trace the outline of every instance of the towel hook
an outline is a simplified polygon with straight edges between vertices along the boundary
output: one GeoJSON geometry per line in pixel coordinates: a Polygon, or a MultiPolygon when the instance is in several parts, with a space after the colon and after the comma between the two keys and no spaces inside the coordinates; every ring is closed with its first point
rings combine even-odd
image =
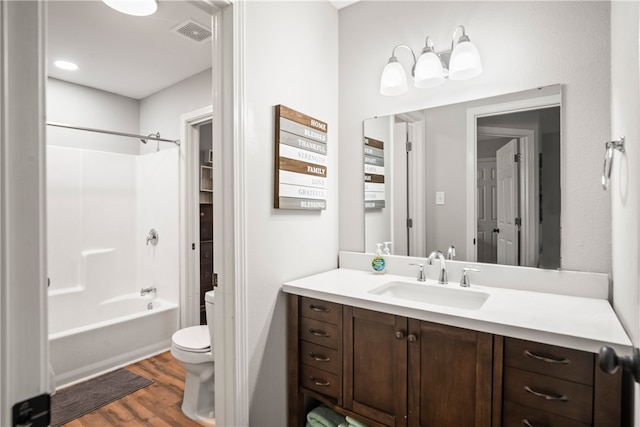
{"type": "Polygon", "coordinates": [[[625,153],[625,137],[623,136],[618,139],[613,141],[609,141],[605,143],[605,155],[603,168],[602,183],[603,188],[605,191],[608,190],[610,180],[613,158],[614,150],[618,150],[622,153],[625,153]]]}

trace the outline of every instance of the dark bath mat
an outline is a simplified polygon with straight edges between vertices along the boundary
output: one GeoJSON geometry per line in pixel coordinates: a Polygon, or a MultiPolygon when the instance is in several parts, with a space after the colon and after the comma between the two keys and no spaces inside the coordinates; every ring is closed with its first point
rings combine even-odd
{"type": "Polygon", "coordinates": [[[125,369],[120,369],[92,379],[57,391],[51,398],[51,426],[55,427],[70,421],[153,383],[153,381],[135,374],[125,369]]]}

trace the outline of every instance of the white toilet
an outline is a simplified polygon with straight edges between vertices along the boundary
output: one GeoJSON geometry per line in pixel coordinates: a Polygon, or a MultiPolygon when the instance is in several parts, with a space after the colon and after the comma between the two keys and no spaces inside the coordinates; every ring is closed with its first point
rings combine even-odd
{"type": "Polygon", "coordinates": [[[174,358],[182,363],[186,370],[186,374],[182,410],[185,415],[202,425],[215,427],[214,410],[215,397],[214,392],[214,360],[212,344],[213,338],[213,321],[214,291],[210,291],[205,294],[205,305],[207,325],[189,327],[179,330],[172,335],[171,353],[174,358]]]}

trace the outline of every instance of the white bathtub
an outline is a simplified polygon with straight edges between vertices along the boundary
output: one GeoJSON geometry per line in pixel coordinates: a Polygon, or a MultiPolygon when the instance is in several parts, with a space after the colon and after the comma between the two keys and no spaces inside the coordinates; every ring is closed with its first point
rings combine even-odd
{"type": "Polygon", "coordinates": [[[70,384],[131,363],[169,349],[173,332],[178,329],[179,321],[178,305],[161,299],[152,299],[151,295],[142,297],[137,293],[127,294],[92,304],[79,301],[83,292],[52,292],[49,296],[49,328],[50,362],[55,374],[56,388],[70,384]],[[147,308],[151,301],[153,308],[147,308]]]}

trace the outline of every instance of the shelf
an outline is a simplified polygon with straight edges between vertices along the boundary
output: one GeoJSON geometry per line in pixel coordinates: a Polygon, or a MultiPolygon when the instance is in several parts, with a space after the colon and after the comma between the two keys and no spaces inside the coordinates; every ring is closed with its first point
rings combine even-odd
{"type": "Polygon", "coordinates": [[[213,192],[213,169],[211,166],[207,166],[201,165],[200,168],[200,191],[207,192],[213,192]]]}

